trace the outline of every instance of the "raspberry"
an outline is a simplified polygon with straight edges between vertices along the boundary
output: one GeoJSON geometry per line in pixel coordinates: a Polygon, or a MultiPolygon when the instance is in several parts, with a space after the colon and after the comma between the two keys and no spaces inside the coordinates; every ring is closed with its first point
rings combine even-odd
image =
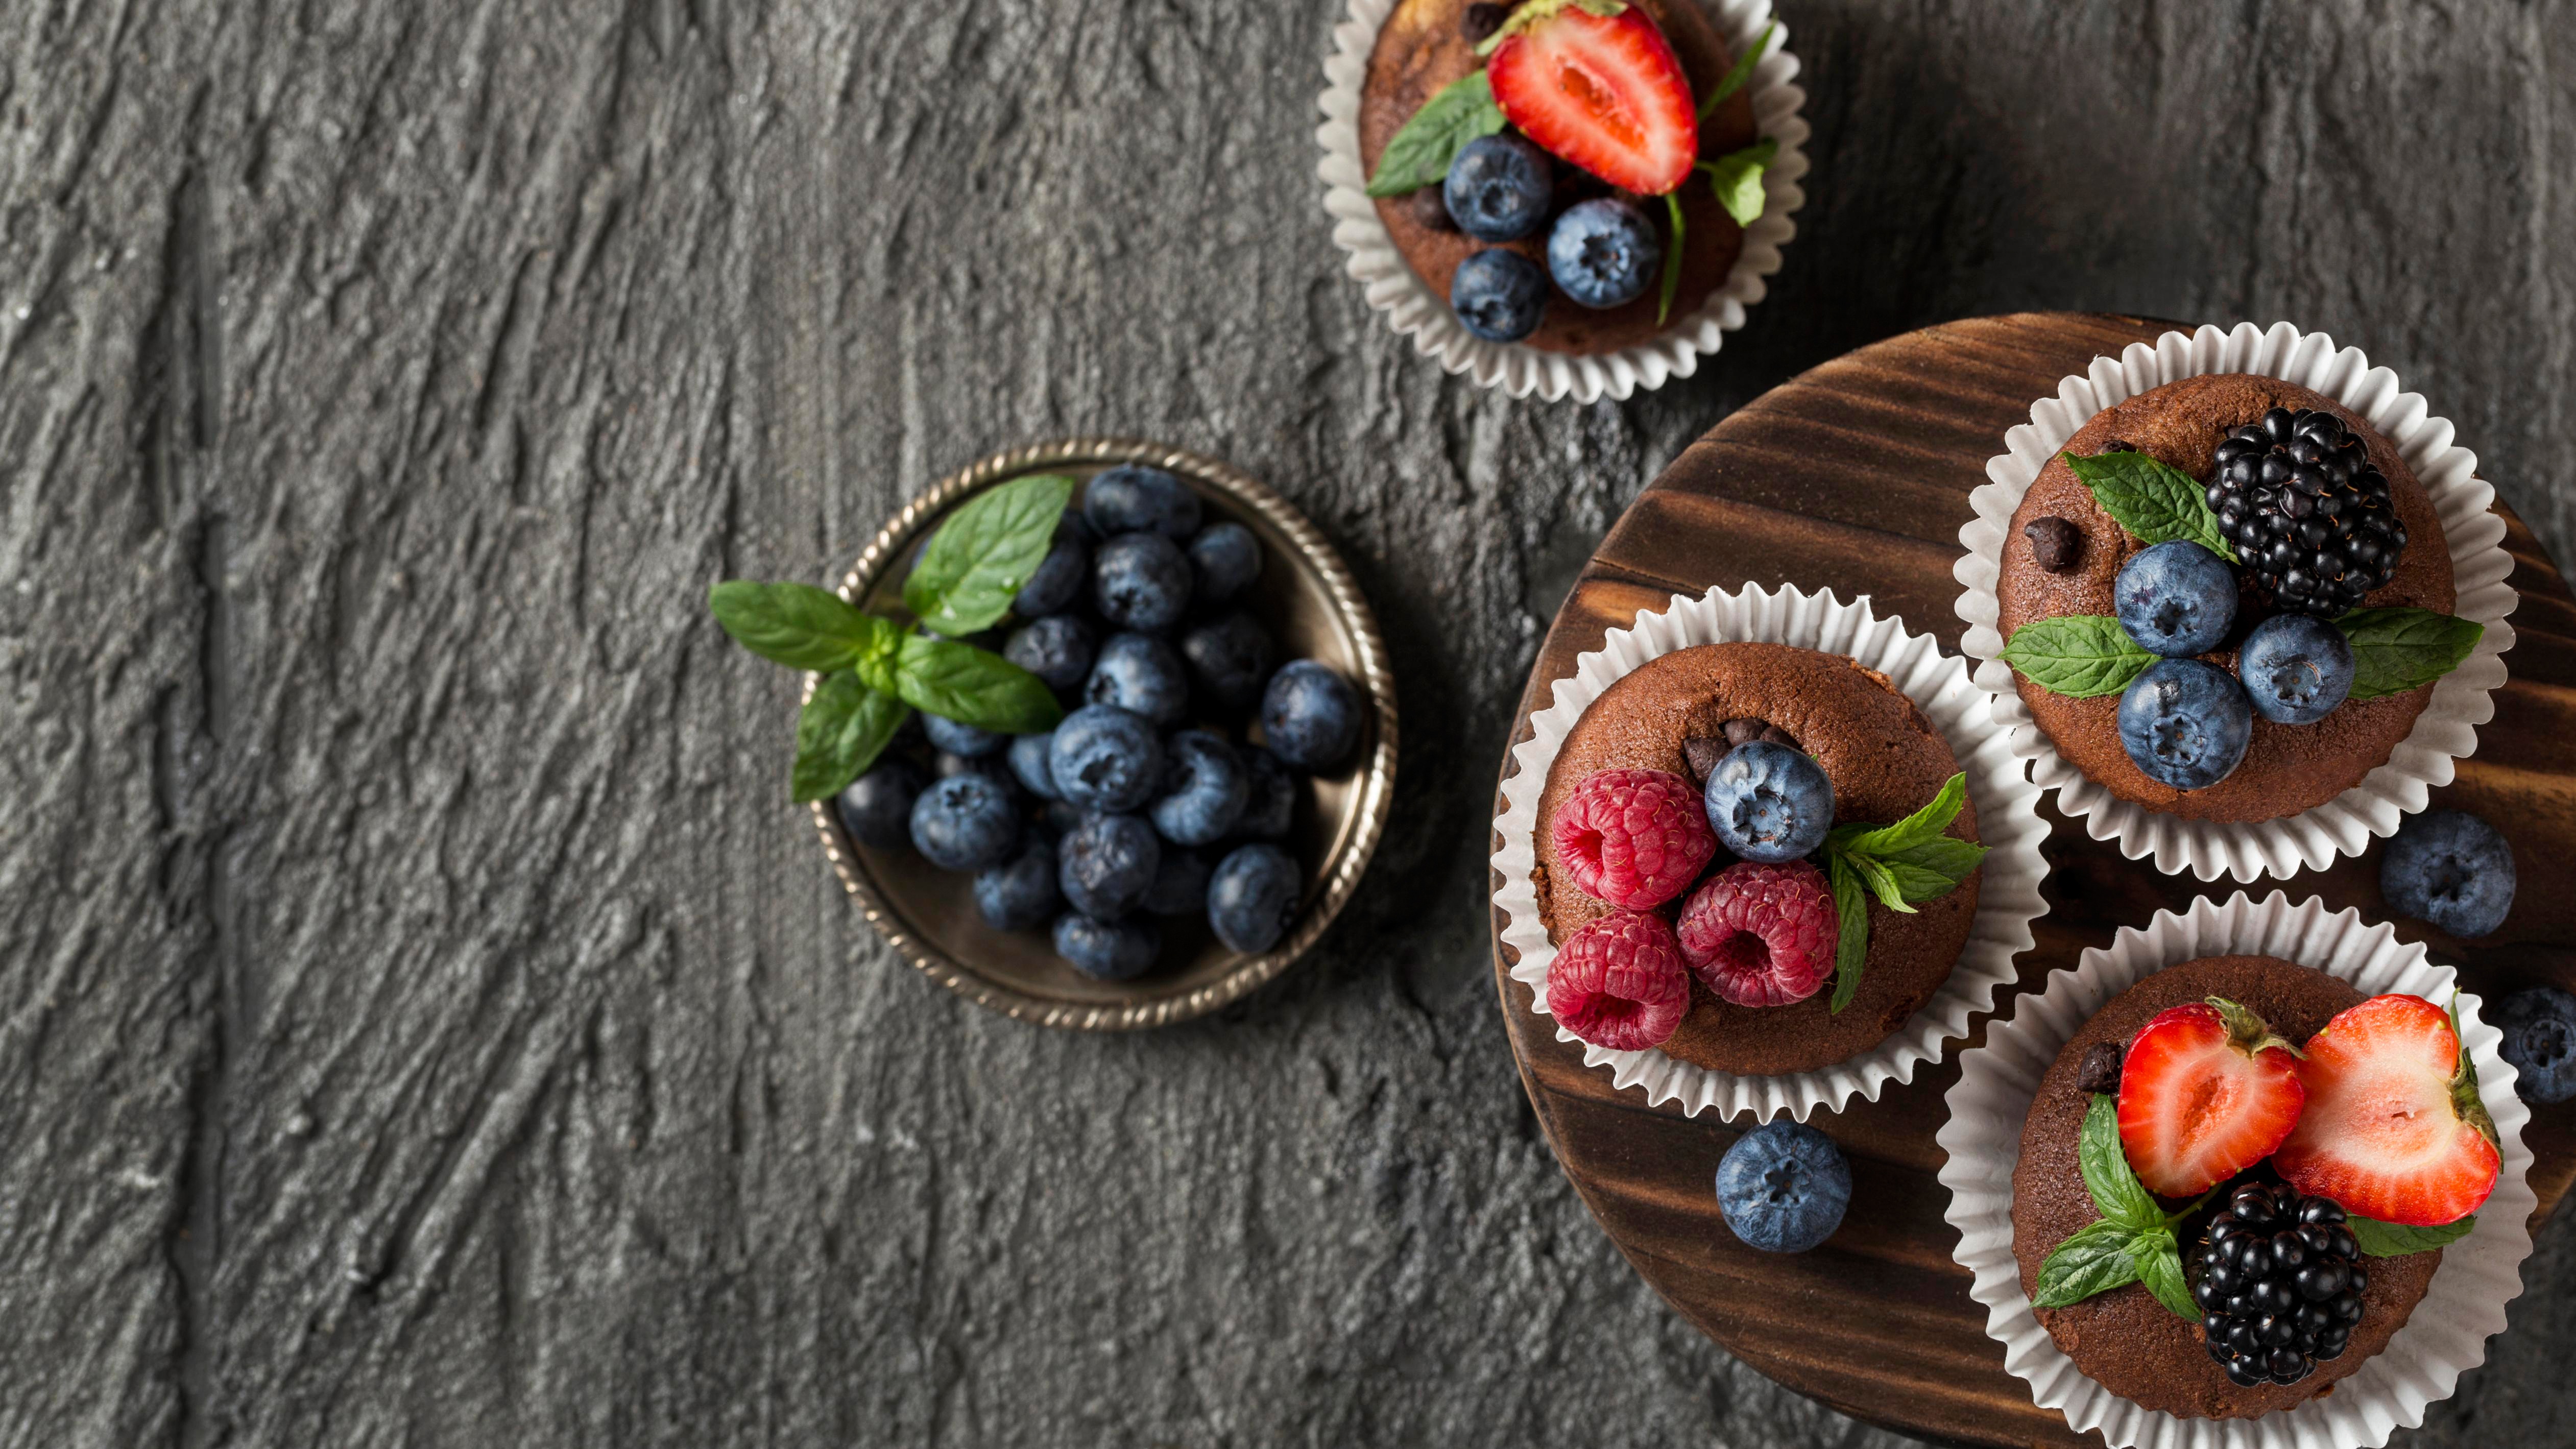
{"type": "Polygon", "coordinates": [[[1672,899],[1686,889],[1715,853],[1716,843],[1697,789],[1679,775],[1660,770],[1616,769],[1595,772],[1581,781],[1553,818],[1552,833],[1557,852],[1579,891],[1627,910],[1646,910],[1672,899]]]}
{"type": "Polygon", "coordinates": [[[1671,927],[1658,916],[1618,912],[1590,922],[1567,939],[1548,969],[1547,1007],[1563,1026],[1588,1043],[1618,1050],[1637,1050],[1658,1046],[1671,1035],[1689,1006],[1689,981],[1671,927]]]}
{"type": "Polygon", "coordinates": [[[1699,980],[1718,996],[1737,1005],[1763,1007],[1790,1004],[1814,995],[1832,972],[1841,928],[1826,876],[1811,863],[1798,861],[1781,864],[1740,862],[1714,875],[1683,906],[1678,933],[1681,954],[1699,980]]]}

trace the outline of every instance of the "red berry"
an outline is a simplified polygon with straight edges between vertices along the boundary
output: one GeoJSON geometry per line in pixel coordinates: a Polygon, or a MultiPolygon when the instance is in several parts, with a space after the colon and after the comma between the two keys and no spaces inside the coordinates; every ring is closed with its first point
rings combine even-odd
{"type": "Polygon", "coordinates": [[[2131,1040],[2124,1056],[2117,1107],[2123,1151],[2142,1184],[2167,1198],[2194,1196],[2269,1156],[2299,1123],[2305,1096],[2290,1046],[2254,1012],[2222,997],[2160,1011],[2131,1040]]]}
{"type": "Polygon", "coordinates": [[[1672,929],[1660,917],[1622,912],[1598,918],[1568,937],[1548,969],[1547,1000],[1550,1013],[1582,1040],[1611,1049],[1636,1050],[1658,1046],[1671,1035],[1689,1006],[1688,980],[1672,929]]]}
{"type": "Polygon", "coordinates": [[[2479,1098],[2475,1075],[2446,1012],[2417,996],[2389,995],[2369,999],[2337,1015],[2309,1043],[2296,1072],[2306,1091],[2306,1110],[2272,1159],[2277,1171],[2301,1192],[2330,1197],[2351,1212],[2390,1223],[2424,1226],[2452,1223],[2483,1205],[2496,1184],[2501,1162],[2491,1121],[2479,1098]]]}
{"type": "Polygon", "coordinates": [[[1758,1007],[1788,1005],[1815,994],[1832,972],[1841,927],[1825,874],[1804,860],[1778,864],[1740,862],[1720,872],[1694,892],[1683,908],[1677,939],[1684,959],[1703,984],[1731,1004],[1758,1007]]]}
{"type": "Polygon", "coordinates": [[[1717,843],[1701,802],[1701,792],[1679,775],[1659,770],[1618,769],[1598,771],[1581,781],[1555,814],[1551,828],[1558,856],[1579,891],[1627,910],[1647,910],[1674,898],[1689,886],[1715,853],[1717,843]]]}
{"type": "MultiPolygon", "coordinates": [[[[1699,149],[1697,115],[1688,80],[1667,39],[1645,11],[1632,4],[1615,16],[1596,15],[1566,0],[1553,0],[1553,12],[1529,22],[1494,50],[1486,69],[1495,100],[1509,121],[1542,148],[1616,186],[1646,196],[1671,192],[1690,176],[1699,149]]],[[[1552,0],[1532,0],[1532,6],[1550,6],[1552,0]]]]}

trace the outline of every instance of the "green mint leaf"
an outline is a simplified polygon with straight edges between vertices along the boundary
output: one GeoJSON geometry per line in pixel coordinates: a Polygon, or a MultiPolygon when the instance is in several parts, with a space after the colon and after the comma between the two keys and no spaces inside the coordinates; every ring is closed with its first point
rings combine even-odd
{"type": "Polygon", "coordinates": [[[1031,733],[1052,729],[1063,715],[1051,690],[1033,674],[998,655],[963,643],[916,634],[905,638],[894,670],[901,699],[925,712],[998,733],[1031,733]]]}
{"type": "Polygon", "coordinates": [[[1366,194],[1372,197],[1399,195],[1443,182],[1456,153],[1472,141],[1502,131],[1507,121],[1494,100],[1487,74],[1480,69],[1448,85],[1430,98],[1391,139],[1379,159],[1377,171],[1367,184],[1366,194]]]}
{"type": "Polygon", "coordinates": [[[2116,1223],[2098,1220],[2067,1237],[2044,1261],[2031,1302],[2038,1308],[2062,1308],[2138,1280],[2138,1269],[2129,1247],[2134,1231],[2116,1223]]]}
{"type": "Polygon", "coordinates": [[[2426,1227],[2392,1224],[2348,1214],[2346,1225],[2364,1254],[2371,1257],[2399,1257],[2443,1248],[2467,1236],[2475,1226],[2477,1216],[2473,1213],[2448,1224],[2426,1227]]]}
{"type": "Polygon", "coordinates": [[[904,603],[926,629],[953,637],[977,633],[1006,615],[1016,594],[1051,550],[1055,532],[1075,487],[1073,479],[1058,475],[1032,475],[989,489],[958,508],[935,532],[904,585],[904,603]]]}
{"type": "Polygon", "coordinates": [[[1868,829],[1853,837],[1847,847],[1861,854],[1884,857],[1931,840],[1946,838],[1943,834],[1964,806],[1967,797],[1963,771],[1951,776],[1932,800],[1906,818],[1890,825],[1868,829]]]}
{"type": "Polygon", "coordinates": [[[1661,266],[1657,326],[1662,326],[1668,317],[1679,286],[1684,248],[1685,218],[1677,190],[1664,194],[1668,207],[1670,233],[1661,266]]]}
{"type": "Polygon", "coordinates": [[[2135,1234],[2127,1248],[2140,1280],[2160,1303],[2188,1322],[2199,1324],[2202,1312],[2192,1299],[2173,1230],[2162,1226],[2135,1234]]]}
{"type": "Polygon", "coordinates": [[[1767,137],[1753,145],[1698,165],[1709,173],[1715,196],[1728,215],[1741,227],[1748,227],[1761,216],[1767,204],[1761,178],[1777,154],[1778,142],[1767,137]]]}
{"type": "Polygon", "coordinates": [[[1828,851],[1830,884],[1839,919],[1834,988],[1830,1004],[1830,1011],[1837,1014],[1853,1001],[1865,967],[1868,935],[1867,893],[1857,873],[1849,864],[1841,851],[1828,851]]]}
{"type": "Polygon", "coordinates": [[[1978,869],[1988,848],[1979,844],[1944,836],[1881,857],[1906,891],[1908,900],[1918,902],[1947,895],[1978,869]]]}
{"type": "Polygon", "coordinates": [[[1764,56],[1777,29],[1777,21],[1769,22],[1745,53],[1736,59],[1725,74],[1699,104],[1697,115],[1704,123],[1720,105],[1743,87],[1757,64],[1764,56]]]}
{"type": "Polygon", "coordinates": [[[1578,9],[1597,17],[1614,18],[1626,10],[1625,0],[1523,0],[1496,32],[1476,47],[1479,56],[1490,55],[1511,37],[1568,9],[1578,9]]]}
{"type": "Polygon", "coordinates": [[[1845,851],[1839,857],[1847,862],[1869,892],[1892,911],[1908,914],[1916,914],[1896,877],[1882,861],[1869,855],[1845,851]]]}
{"type": "Polygon", "coordinates": [[[728,635],[759,656],[807,672],[826,672],[847,667],[893,632],[893,625],[865,614],[833,592],[801,583],[766,584],[735,579],[713,585],[708,596],[709,608],[728,635]]]}
{"type": "Polygon", "coordinates": [[[2121,692],[2159,657],[2139,646],[2112,616],[2062,615],[2030,621],[2016,630],[1999,656],[2018,673],[2045,689],[2069,698],[2087,698],[2121,692]]]}
{"type": "Polygon", "coordinates": [[[911,711],[902,701],[870,689],[846,669],[825,675],[801,711],[797,731],[797,751],[791,774],[792,798],[799,803],[827,799],[837,794],[873,764],[911,711]]]}
{"type": "Polygon", "coordinates": [[[2438,680],[2465,660],[2483,636],[2483,624],[2422,609],[2388,607],[2355,610],[2334,621],[2353,649],[2356,676],[2348,698],[2360,701],[2405,692],[2438,680]]]}
{"type": "Polygon", "coordinates": [[[2187,475],[2138,451],[2117,451],[2088,457],[2060,454],[2100,504],[2130,534],[2147,545],[2179,540],[2197,542],[2230,564],[2239,561],[2207,503],[2205,488],[2187,475]]]}
{"type": "Polygon", "coordinates": [[[2119,1133],[2117,1102],[2111,1094],[2097,1093],[2088,1108],[2079,1139],[2079,1166],[2088,1189],[2105,1218],[2135,1232],[2164,1226],[2163,1211],[2138,1179],[2125,1156],[2119,1133]]]}

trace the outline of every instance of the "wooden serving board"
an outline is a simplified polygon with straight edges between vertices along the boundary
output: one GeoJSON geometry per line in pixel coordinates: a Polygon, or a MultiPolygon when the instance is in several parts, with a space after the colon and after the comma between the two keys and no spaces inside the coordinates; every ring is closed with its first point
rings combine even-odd
{"type": "MultiPolygon", "coordinates": [[[[1954,1253],[1935,1137],[1963,1045],[1873,1102],[1811,1120],[1839,1141],[1854,1168],[1854,1202],[1838,1235],[1807,1255],[1769,1255],[1746,1248],[1722,1225],[1712,1176],[1736,1129],[1646,1105],[1642,1089],[1618,1090],[1530,1008],[1530,991],[1513,980],[1495,920],[1496,978],[1511,1043],[1539,1123],[1583,1200],[1636,1269],[1700,1330],[1773,1379],[1859,1418],[1917,1435],[1990,1446],[2088,1444],[2008,1373],[1954,1253]]],[[[1581,654],[1674,594],[1782,582],[1864,596],[1955,652],[1963,628],[1954,611],[1957,534],[1990,455],[2061,378],[2175,324],[2105,315],[2025,314],[1952,323],[1896,337],[1825,364],[1755,400],[1700,439],[1644,492],[1607,535],[1557,616],[1526,686],[1512,741],[1528,739],[1528,717],[1581,654]]],[[[2521,521],[2502,507],[2520,595],[2507,685],[2456,783],[2434,799],[2497,821],[2515,842],[2522,889],[2505,932],[2473,949],[2399,921],[2487,996],[2545,981],[2576,989],[2576,893],[2562,889],[2576,851],[2576,599],[2521,521]]],[[[2204,893],[2225,898],[2237,885],[2161,875],[2147,862],[2129,862],[2042,804],[2051,823],[2049,911],[1998,1014],[2085,948],[2204,893]]],[[[2541,1216],[2549,1215],[2576,1176],[2576,1105],[2538,1109],[2528,1133],[2541,1216]]],[[[2358,861],[2249,888],[2259,897],[2277,888],[2385,920],[2374,849],[2358,861]]]]}

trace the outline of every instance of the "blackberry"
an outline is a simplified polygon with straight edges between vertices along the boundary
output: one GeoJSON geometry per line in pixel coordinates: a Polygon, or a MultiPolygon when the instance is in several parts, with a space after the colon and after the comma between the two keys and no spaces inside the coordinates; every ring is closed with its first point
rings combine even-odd
{"type": "Polygon", "coordinates": [[[2284,1184],[2252,1183],[2236,1188],[2227,1208],[2212,1219],[2194,1260],[2199,1274],[2190,1291],[2201,1311],[2208,1352],[2238,1387],[2296,1383],[2312,1372],[2316,1363],[2337,1358],[2346,1350],[2350,1333],[2363,1315],[2367,1279],[2343,1209],[2327,1198],[2301,1195],[2284,1184]]]}
{"type": "Polygon", "coordinates": [[[2236,429],[2218,444],[2206,499],[2245,565],[2280,609],[2335,618],[2387,583],[2407,545],[2407,533],[2394,512],[2387,478],[2370,462],[2365,444],[2331,414],[2313,410],[2292,411],[2275,407],[2258,421],[2236,429]]]}

